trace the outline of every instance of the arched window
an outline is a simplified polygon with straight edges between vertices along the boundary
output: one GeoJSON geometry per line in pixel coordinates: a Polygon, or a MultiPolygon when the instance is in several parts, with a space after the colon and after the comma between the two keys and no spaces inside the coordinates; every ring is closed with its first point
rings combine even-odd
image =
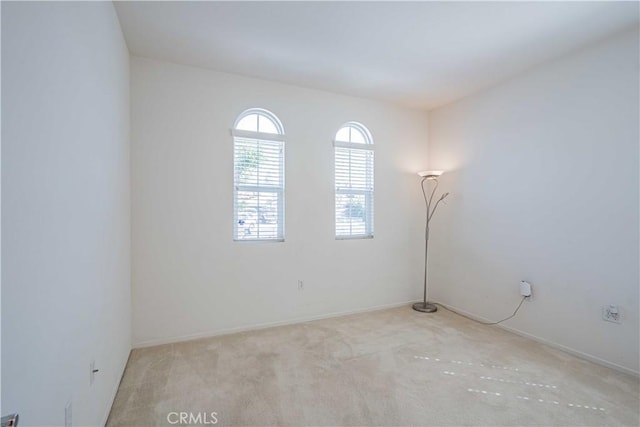
{"type": "Polygon", "coordinates": [[[374,149],[372,136],[366,127],[356,122],[349,122],[339,129],[336,135],[334,143],[335,151],[335,234],[337,239],[352,238],[372,238],[374,229],[374,149]]]}
{"type": "Polygon", "coordinates": [[[240,241],[255,240],[284,241],[284,130],[281,123],[274,114],[264,109],[252,108],[241,113],[235,122],[232,132],[234,143],[234,240],[240,241]]]}

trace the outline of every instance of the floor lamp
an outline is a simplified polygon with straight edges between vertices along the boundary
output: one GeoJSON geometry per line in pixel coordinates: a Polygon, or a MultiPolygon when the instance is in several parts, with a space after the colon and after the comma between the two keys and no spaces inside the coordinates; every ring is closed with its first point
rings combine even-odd
{"type": "Polygon", "coordinates": [[[424,275],[424,288],[423,301],[413,304],[413,309],[417,311],[429,313],[437,311],[437,307],[435,304],[427,302],[427,285],[428,279],[427,275],[428,271],[428,254],[429,230],[430,222],[440,202],[444,200],[449,194],[448,192],[441,195],[439,199],[433,205],[433,198],[438,186],[438,178],[442,175],[443,171],[422,171],[417,174],[422,178],[421,183],[421,187],[426,206],[425,242],[424,275]],[[425,188],[425,182],[432,180],[435,184],[431,192],[428,198],[425,188]]]}

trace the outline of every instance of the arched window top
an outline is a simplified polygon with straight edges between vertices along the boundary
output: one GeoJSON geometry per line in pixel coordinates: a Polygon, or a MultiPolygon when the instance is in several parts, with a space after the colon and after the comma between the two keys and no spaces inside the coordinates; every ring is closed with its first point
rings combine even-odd
{"type": "Polygon", "coordinates": [[[348,122],[339,129],[336,135],[335,140],[337,142],[352,144],[373,144],[373,139],[370,132],[365,126],[360,123],[356,122],[348,122]]]}
{"type": "Polygon", "coordinates": [[[234,124],[234,129],[236,130],[259,133],[270,134],[284,135],[284,130],[282,124],[276,115],[265,109],[259,108],[252,108],[246,110],[239,115],[234,124]]]}

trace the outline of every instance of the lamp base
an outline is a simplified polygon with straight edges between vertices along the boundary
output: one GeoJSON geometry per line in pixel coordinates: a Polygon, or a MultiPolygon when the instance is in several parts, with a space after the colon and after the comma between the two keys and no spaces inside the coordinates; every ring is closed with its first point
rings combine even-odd
{"type": "Polygon", "coordinates": [[[431,313],[435,312],[437,311],[437,307],[435,304],[422,302],[419,302],[412,305],[413,309],[420,312],[431,313]]]}

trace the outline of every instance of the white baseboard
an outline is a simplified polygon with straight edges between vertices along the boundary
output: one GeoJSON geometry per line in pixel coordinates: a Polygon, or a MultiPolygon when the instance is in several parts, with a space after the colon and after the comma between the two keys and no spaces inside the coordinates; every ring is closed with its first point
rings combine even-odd
{"type": "MultiPolygon", "coordinates": [[[[515,334],[552,347],[573,355],[580,358],[636,377],[640,377],[640,372],[631,369],[583,352],[549,340],[537,336],[503,324],[499,324],[495,326],[515,334]]],[[[487,319],[451,305],[438,302],[441,305],[473,319],[485,322],[491,322],[494,320],[487,319]]]]}
{"type": "Polygon", "coordinates": [[[134,344],[133,347],[135,349],[187,341],[224,335],[273,327],[282,326],[348,315],[373,311],[376,311],[408,305],[416,301],[414,300],[403,302],[381,305],[370,307],[318,315],[301,317],[283,321],[278,321],[237,327],[204,332],[193,334],[148,340],[142,341],[134,344]]]}
{"type": "Polygon", "coordinates": [[[129,359],[131,354],[131,350],[130,348],[127,358],[125,358],[124,362],[121,367],[120,372],[119,378],[114,387],[112,391],[110,400],[105,412],[102,418],[101,426],[105,427],[118,391],[121,382],[129,359]]]}

